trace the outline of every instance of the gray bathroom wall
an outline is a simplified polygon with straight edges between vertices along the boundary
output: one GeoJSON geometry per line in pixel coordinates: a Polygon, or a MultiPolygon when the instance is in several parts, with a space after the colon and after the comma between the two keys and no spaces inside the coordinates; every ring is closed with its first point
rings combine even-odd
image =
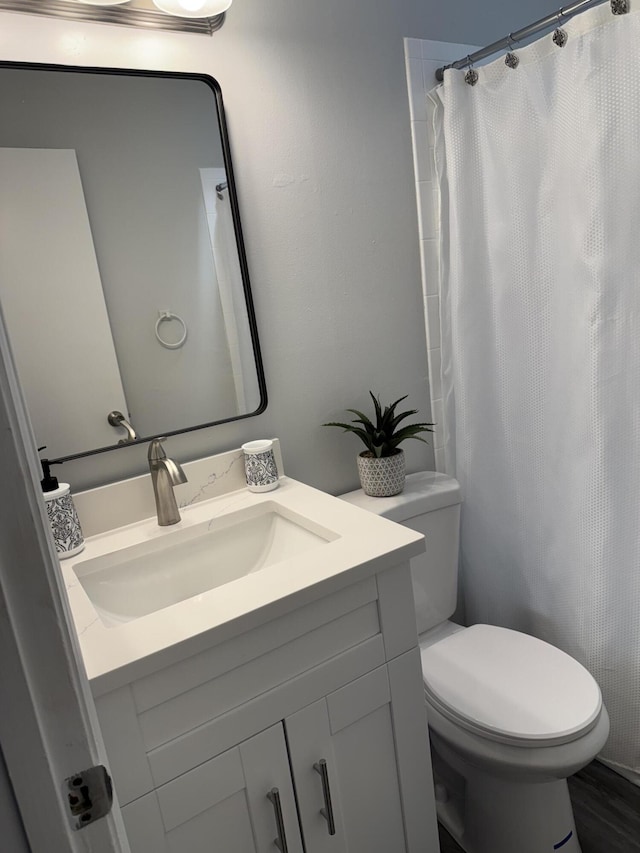
{"type": "MultiPolygon", "coordinates": [[[[110,26],[74,25],[69,56],[73,64],[125,64],[143,53],[149,68],[183,67],[176,55],[188,52],[190,70],[211,73],[219,80],[224,94],[269,394],[269,407],[263,416],[170,439],[167,452],[185,460],[221,451],[254,437],[279,436],[288,474],[334,494],[357,486],[357,439],[320,425],[325,421],[343,418],[345,407],[367,408],[369,388],[388,400],[407,394],[422,418],[429,418],[427,355],[420,279],[418,235],[403,37],[485,44],[553,10],[550,0],[507,1],[439,0],[235,0],[223,29],[211,38],[154,33],[153,37],[110,26]]],[[[3,59],[51,57],[54,43],[68,32],[63,22],[43,20],[2,13],[3,59]]],[[[76,488],[140,472],[146,467],[145,448],[130,448],[64,466],[64,478],[76,488]]],[[[434,464],[432,447],[409,441],[406,446],[409,471],[434,464]]]]}

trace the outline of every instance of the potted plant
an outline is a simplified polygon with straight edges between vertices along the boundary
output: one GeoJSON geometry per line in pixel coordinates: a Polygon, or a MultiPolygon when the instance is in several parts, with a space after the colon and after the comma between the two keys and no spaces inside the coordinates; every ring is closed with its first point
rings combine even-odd
{"type": "Polygon", "coordinates": [[[398,428],[407,417],[417,414],[417,409],[395,414],[396,407],[409,395],[403,396],[389,406],[382,407],[378,397],[369,391],[375,409],[375,423],[363,413],[354,409],[346,409],[357,416],[351,423],[331,422],[323,425],[339,427],[356,435],[362,440],[367,449],[360,453],[357,459],[360,481],[364,492],[370,496],[383,497],[392,496],[403,491],[405,480],[405,466],[404,451],[398,446],[405,440],[410,438],[425,441],[418,433],[433,432],[433,423],[414,423],[398,428]]]}

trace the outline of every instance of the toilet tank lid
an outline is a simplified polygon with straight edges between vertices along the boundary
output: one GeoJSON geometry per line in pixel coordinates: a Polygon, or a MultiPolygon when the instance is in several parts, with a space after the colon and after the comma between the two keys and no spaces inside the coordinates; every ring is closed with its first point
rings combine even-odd
{"type": "Polygon", "coordinates": [[[442,473],[428,471],[407,475],[404,491],[396,496],[384,498],[367,496],[361,489],[341,495],[342,499],[369,511],[397,522],[403,522],[425,513],[461,503],[461,492],[459,483],[454,479],[442,473]]]}

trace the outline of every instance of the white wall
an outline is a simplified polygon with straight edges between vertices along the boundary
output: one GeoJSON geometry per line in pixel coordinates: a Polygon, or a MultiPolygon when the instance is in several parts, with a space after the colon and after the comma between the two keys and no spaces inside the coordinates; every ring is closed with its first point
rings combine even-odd
{"type": "MultiPolygon", "coordinates": [[[[182,460],[232,447],[252,437],[279,435],[288,474],[335,493],[357,486],[356,440],[319,424],[343,416],[345,406],[366,407],[369,387],[387,399],[407,393],[423,419],[430,413],[407,90],[402,40],[404,36],[484,44],[549,12],[549,0],[528,0],[514,5],[510,0],[460,0],[454,4],[432,0],[235,0],[223,29],[212,37],[141,32],[107,25],[73,24],[10,13],[0,13],[0,57],[4,59],[210,72],[221,83],[226,106],[270,400],[264,416],[170,439],[167,450],[182,460]]],[[[144,470],[145,448],[129,448],[65,466],[64,477],[77,487],[144,470]]],[[[433,450],[417,442],[406,443],[409,470],[433,464],[433,450]]]]}

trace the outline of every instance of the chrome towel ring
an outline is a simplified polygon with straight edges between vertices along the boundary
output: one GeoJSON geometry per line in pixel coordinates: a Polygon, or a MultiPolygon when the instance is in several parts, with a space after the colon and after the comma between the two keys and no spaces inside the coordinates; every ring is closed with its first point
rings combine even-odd
{"type": "Polygon", "coordinates": [[[157,320],[155,326],[155,335],[160,344],[166,348],[171,349],[177,349],[183,346],[187,337],[187,327],[185,321],[178,315],[169,311],[159,311],[157,320]],[[172,343],[163,339],[160,334],[160,326],[163,322],[167,322],[175,320],[182,324],[183,329],[183,333],[180,339],[172,343]]]}

